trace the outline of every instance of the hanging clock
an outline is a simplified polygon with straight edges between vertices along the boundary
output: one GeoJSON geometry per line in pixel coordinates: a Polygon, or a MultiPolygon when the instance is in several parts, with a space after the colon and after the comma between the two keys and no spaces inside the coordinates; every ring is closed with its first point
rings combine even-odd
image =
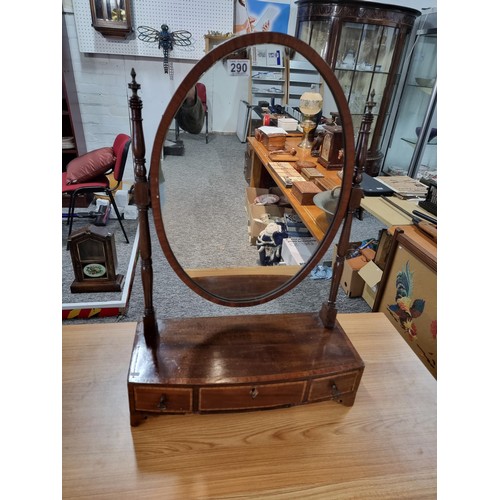
{"type": "Polygon", "coordinates": [[[318,161],[320,164],[328,170],[341,170],[344,165],[344,160],[343,137],[342,126],[338,125],[335,122],[331,125],[324,125],[324,137],[321,146],[318,161]]]}
{"type": "Polygon", "coordinates": [[[108,232],[107,228],[89,225],[72,234],[68,240],[75,277],[70,287],[72,293],[118,292],[122,290],[124,276],[116,273],[117,260],[114,234],[108,232]]]}

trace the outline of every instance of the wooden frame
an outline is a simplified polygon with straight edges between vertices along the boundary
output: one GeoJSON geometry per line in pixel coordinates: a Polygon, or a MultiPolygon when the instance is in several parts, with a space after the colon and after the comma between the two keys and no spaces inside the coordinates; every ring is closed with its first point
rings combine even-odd
{"type": "Polygon", "coordinates": [[[107,3],[102,0],[90,0],[90,7],[92,19],[92,27],[106,37],[117,38],[126,38],[132,31],[131,16],[132,12],[130,2],[130,0],[120,0],[115,3],[119,5],[118,9],[114,9],[109,13],[105,13],[107,3]]]}
{"type": "Polygon", "coordinates": [[[435,378],[437,378],[437,291],[436,287],[437,265],[437,260],[418,246],[414,242],[403,230],[397,229],[394,234],[388,258],[375,300],[373,308],[373,312],[383,312],[408,344],[435,378]]]}
{"type": "MultiPolygon", "coordinates": [[[[354,132],[350,112],[342,89],[331,69],[320,56],[308,45],[294,37],[274,32],[259,32],[231,38],[212,50],[196,64],[179,86],[169,102],[158,127],[151,155],[150,176],[151,205],[155,227],[162,250],[173,269],[182,281],[200,296],[217,304],[233,307],[251,306],[258,305],[279,297],[293,288],[312,271],[330,246],[349,212],[351,203],[359,206],[362,195],[360,188],[355,188],[352,194],[355,163],[362,166],[364,159],[355,155],[354,132]],[[163,153],[164,140],[178,110],[185,98],[187,92],[214,63],[254,44],[277,44],[286,46],[293,50],[302,54],[317,70],[332,93],[336,102],[340,119],[343,125],[344,139],[343,147],[345,152],[342,185],[337,211],[315,253],[296,275],[284,283],[280,280],[275,290],[251,299],[231,301],[208,292],[188,276],[179,264],[171,248],[162,218],[159,194],[160,190],[159,184],[160,180],[159,167],[163,153]]],[[[241,287],[238,277],[234,277],[234,287],[241,287]]],[[[343,226],[345,232],[350,232],[351,222],[343,226]]],[[[140,183],[136,181],[136,189],[140,187],[140,183]]]]}

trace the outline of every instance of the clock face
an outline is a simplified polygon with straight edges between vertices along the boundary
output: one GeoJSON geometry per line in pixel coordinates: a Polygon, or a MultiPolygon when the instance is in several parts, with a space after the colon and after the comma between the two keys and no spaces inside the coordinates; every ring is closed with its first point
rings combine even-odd
{"type": "Polygon", "coordinates": [[[105,275],[106,273],[106,269],[104,265],[97,263],[91,263],[93,264],[88,264],[83,268],[83,272],[87,277],[92,278],[99,278],[105,275]]]}
{"type": "Polygon", "coordinates": [[[331,143],[331,134],[325,133],[324,139],[322,144],[321,153],[321,158],[324,158],[322,159],[328,162],[331,143]]]}

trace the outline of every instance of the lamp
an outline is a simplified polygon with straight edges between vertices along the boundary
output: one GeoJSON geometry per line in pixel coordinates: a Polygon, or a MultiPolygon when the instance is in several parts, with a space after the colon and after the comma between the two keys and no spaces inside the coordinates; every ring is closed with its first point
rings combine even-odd
{"type": "Polygon", "coordinates": [[[321,94],[315,91],[312,87],[310,92],[304,92],[300,98],[299,104],[299,108],[303,116],[303,121],[301,122],[301,126],[304,132],[304,137],[298,147],[306,149],[312,149],[312,142],[309,138],[309,132],[315,128],[316,124],[312,119],[312,117],[321,111],[323,102],[321,94]]]}

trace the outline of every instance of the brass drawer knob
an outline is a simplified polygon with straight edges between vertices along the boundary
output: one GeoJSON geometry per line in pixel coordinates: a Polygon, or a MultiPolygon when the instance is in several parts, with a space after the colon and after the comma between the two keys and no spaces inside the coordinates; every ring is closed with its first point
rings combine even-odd
{"type": "Polygon", "coordinates": [[[250,391],[249,393],[252,399],[255,399],[257,397],[258,393],[258,392],[257,388],[253,387],[250,391]]]}
{"type": "Polygon", "coordinates": [[[338,396],[340,392],[337,387],[335,383],[336,382],[332,382],[331,389],[332,395],[333,397],[338,396]]]}
{"type": "Polygon", "coordinates": [[[162,394],[159,402],[157,406],[158,409],[162,410],[162,411],[167,409],[167,398],[165,394],[162,394]]]}

